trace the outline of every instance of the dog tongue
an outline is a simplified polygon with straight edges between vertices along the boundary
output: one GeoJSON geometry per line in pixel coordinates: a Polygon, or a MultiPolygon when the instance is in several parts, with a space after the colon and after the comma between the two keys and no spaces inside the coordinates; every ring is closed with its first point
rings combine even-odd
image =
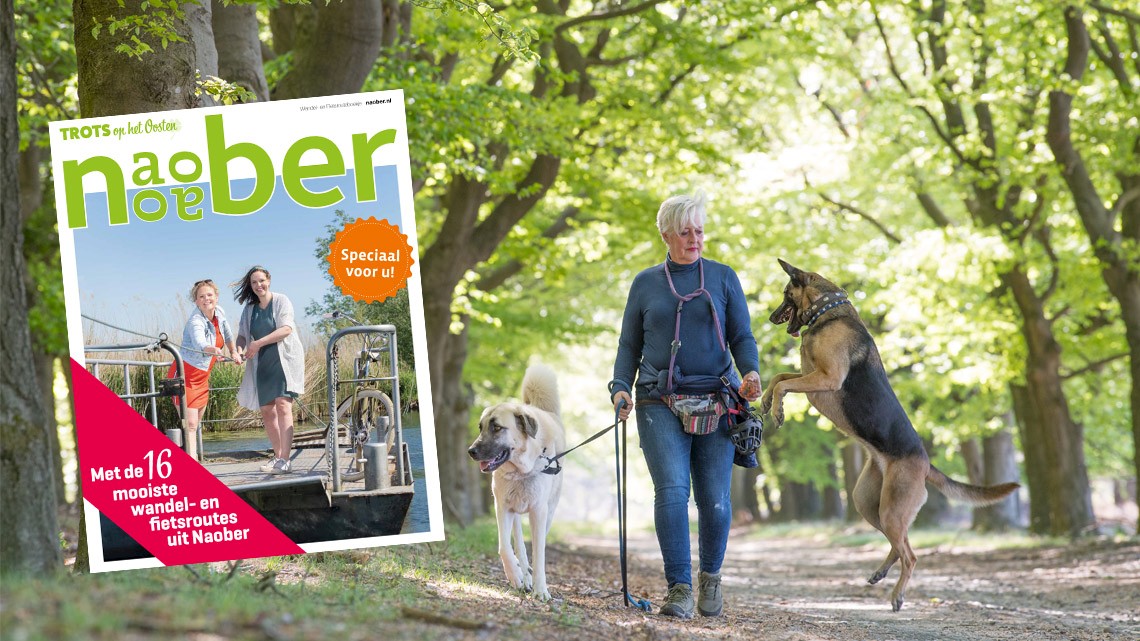
{"type": "Polygon", "coordinates": [[[482,472],[486,472],[490,466],[492,462],[493,461],[487,460],[485,461],[481,461],[479,462],[480,466],[482,472]]]}

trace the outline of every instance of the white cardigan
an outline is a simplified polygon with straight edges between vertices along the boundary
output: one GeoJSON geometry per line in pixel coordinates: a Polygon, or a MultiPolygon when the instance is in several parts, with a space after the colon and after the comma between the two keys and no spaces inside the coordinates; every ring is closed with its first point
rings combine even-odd
{"type": "MultiPolygon", "coordinates": [[[[286,390],[299,396],[304,393],[304,354],[294,317],[294,309],[290,300],[284,294],[273,292],[272,299],[274,320],[277,328],[288,325],[293,330],[286,338],[277,343],[281,362],[286,381],[286,390]]],[[[254,355],[246,363],[241,384],[238,390],[237,399],[241,406],[251,410],[259,409],[256,379],[256,371],[258,355],[254,355]]],[[[250,322],[253,308],[258,302],[245,305],[239,322],[238,339],[244,339],[244,345],[248,346],[253,341],[250,331],[250,322]]]]}

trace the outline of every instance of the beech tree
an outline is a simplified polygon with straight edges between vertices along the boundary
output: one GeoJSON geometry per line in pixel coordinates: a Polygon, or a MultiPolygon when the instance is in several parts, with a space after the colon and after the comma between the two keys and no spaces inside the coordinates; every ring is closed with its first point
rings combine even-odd
{"type": "Polygon", "coordinates": [[[30,383],[37,380],[28,323],[26,269],[23,254],[23,217],[20,209],[19,156],[20,127],[17,118],[17,98],[15,20],[11,2],[0,6],[0,136],[3,143],[0,158],[0,252],[2,259],[0,279],[0,326],[3,337],[2,353],[8,363],[0,375],[0,509],[6,521],[16,527],[0,538],[0,569],[36,573],[51,572],[61,567],[61,552],[58,543],[59,529],[56,514],[54,466],[51,430],[55,425],[47,419],[52,406],[46,406],[37,385],[30,383]]]}
{"type": "Polygon", "coordinates": [[[1100,86],[1098,93],[1109,95],[1107,114],[1114,124],[1106,129],[1093,126],[1081,127],[1079,143],[1074,140],[1072,114],[1078,91],[1065,82],[1049,92],[1048,141],[1094,253],[1101,266],[1101,277],[1120,306],[1130,363],[1131,385],[1130,405],[1135,476],[1140,479],[1140,114],[1135,109],[1140,87],[1140,13],[1114,9],[1102,3],[1092,3],[1093,15],[1087,15],[1075,5],[1063,8],[1067,55],[1060,70],[1061,79],[1088,86],[1089,54],[1093,51],[1115,83],[1107,88],[1100,86]],[[1102,158],[1098,168],[1084,159],[1098,146],[1109,148],[1108,158],[1102,158]],[[1095,24],[1096,39],[1090,34],[1086,21],[1095,24]],[[1127,40],[1114,36],[1114,31],[1127,33],[1127,40]]]}

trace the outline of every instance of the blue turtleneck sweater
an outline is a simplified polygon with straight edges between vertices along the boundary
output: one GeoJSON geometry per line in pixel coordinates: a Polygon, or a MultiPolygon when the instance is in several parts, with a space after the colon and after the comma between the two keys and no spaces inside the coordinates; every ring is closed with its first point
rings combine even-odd
{"type": "MultiPolygon", "coordinates": [[[[700,281],[699,266],[703,261],[705,286],[711,296],[728,350],[722,349],[713,320],[708,296],[702,295],[684,304],[681,316],[680,345],[675,364],[684,377],[702,377],[680,385],[677,392],[698,394],[716,391],[721,385],[711,386],[706,376],[728,376],[736,388],[740,383],[740,376],[732,371],[733,359],[742,374],[758,369],[758,350],[752,333],[746,300],[737,276],[728,266],[706,259],[685,266],[667,259],[666,263],[678,294],[684,296],[698,289],[700,281]]],[[[630,392],[637,372],[637,399],[648,397],[658,380],[647,375],[647,371],[668,371],[671,345],[674,339],[678,299],[672,294],[662,265],[658,264],[643,271],[635,277],[628,296],[610,390],[611,396],[621,390],[630,392]]]]}

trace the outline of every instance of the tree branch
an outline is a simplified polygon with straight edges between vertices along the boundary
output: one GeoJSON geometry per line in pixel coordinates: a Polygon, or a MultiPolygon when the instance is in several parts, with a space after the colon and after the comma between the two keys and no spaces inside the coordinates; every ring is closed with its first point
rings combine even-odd
{"type": "Polygon", "coordinates": [[[1124,56],[1103,19],[1097,22],[1097,31],[1105,41],[1108,51],[1104,51],[1094,39],[1090,38],[1090,45],[1093,51],[1104,63],[1110,70],[1116,79],[1123,94],[1130,97],[1134,95],[1131,80],[1128,76],[1127,69],[1124,63],[1124,56]]]}
{"type": "Polygon", "coordinates": [[[943,130],[939,121],[929,109],[920,103],[917,96],[903,77],[896,62],[887,34],[875,5],[871,4],[877,29],[884,46],[889,68],[892,75],[906,93],[914,102],[916,106],[927,118],[938,137],[943,141],[958,160],[964,164],[972,164],[962,153],[948,133],[943,130]]]}
{"type": "Polygon", "coordinates": [[[795,84],[805,93],[815,98],[829,113],[846,140],[850,140],[852,136],[843,122],[841,113],[832,105],[826,100],[822,98],[822,86],[818,89],[814,91],[808,91],[800,81],[798,75],[794,79],[795,84]]]}
{"type": "MultiPolygon", "coordinates": [[[[1097,189],[1079,152],[1074,146],[1071,136],[1071,113],[1073,96],[1063,90],[1052,90],[1049,95],[1050,108],[1047,127],[1046,138],[1072,195],[1078,212],[1093,245],[1095,254],[1107,265],[1115,265],[1120,259],[1110,246],[1118,244],[1119,239],[1097,189]]],[[[1091,46],[1090,39],[1079,10],[1069,7],[1065,11],[1068,40],[1066,61],[1062,73],[1079,82],[1084,75],[1091,46]]]]}
{"type": "Polygon", "coordinates": [[[570,28],[583,24],[596,21],[608,20],[612,18],[636,14],[660,4],[666,0],[648,0],[642,3],[615,10],[586,14],[567,21],[555,27],[554,33],[558,34],[570,28]]]}
{"type": "Polygon", "coordinates": [[[1134,23],[1128,23],[1129,38],[1133,52],[1137,54],[1137,55],[1132,56],[1133,61],[1133,65],[1139,75],[1140,73],[1140,35],[1138,35],[1137,25],[1134,23]]]}
{"type": "Polygon", "coordinates": [[[1091,371],[1095,371],[1112,362],[1126,358],[1130,356],[1129,352],[1125,352],[1110,356],[1100,360],[1092,362],[1080,368],[1061,375],[1061,379],[1066,380],[1071,379],[1082,375],[1091,371]]]}
{"type": "Polygon", "coordinates": [[[950,227],[954,224],[929,193],[916,190],[914,193],[918,199],[923,210],[932,221],[940,228],[950,227]]]}
{"type": "Polygon", "coordinates": [[[1121,17],[1131,23],[1140,24],[1140,14],[1137,13],[1110,7],[1101,2],[1091,2],[1089,5],[1103,13],[1121,17]]]}
{"type": "MultiPolygon", "coordinates": [[[[812,189],[823,200],[842,210],[855,214],[868,222],[887,238],[895,244],[901,244],[902,240],[871,215],[854,206],[838,201],[828,196],[821,191],[812,189]]],[[[805,183],[809,188],[812,188],[805,175],[804,177],[805,183]]]]}
{"type": "MultiPolygon", "coordinates": [[[[526,265],[517,259],[512,259],[493,270],[482,275],[475,284],[478,289],[489,292],[500,286],[507,280],[520,272],[526,265]]],[[[564,209],[556,220],[542,232],[541,239],[552,240],[571,229],[570,220],[576,218],[582,211],[577,207],[571,206],[564,209]]]]}
{"type": "Polygon", "coordinates": [[[468,250],[473,259],[469,264],[473,265],[487,260],[512,227],[540,201],[557,177],[562,159],[548,154],[542,154],[535,158],[526,176],[518,185],[517,189],[503,198],[490,213],[468,236],[468,250]]]}

